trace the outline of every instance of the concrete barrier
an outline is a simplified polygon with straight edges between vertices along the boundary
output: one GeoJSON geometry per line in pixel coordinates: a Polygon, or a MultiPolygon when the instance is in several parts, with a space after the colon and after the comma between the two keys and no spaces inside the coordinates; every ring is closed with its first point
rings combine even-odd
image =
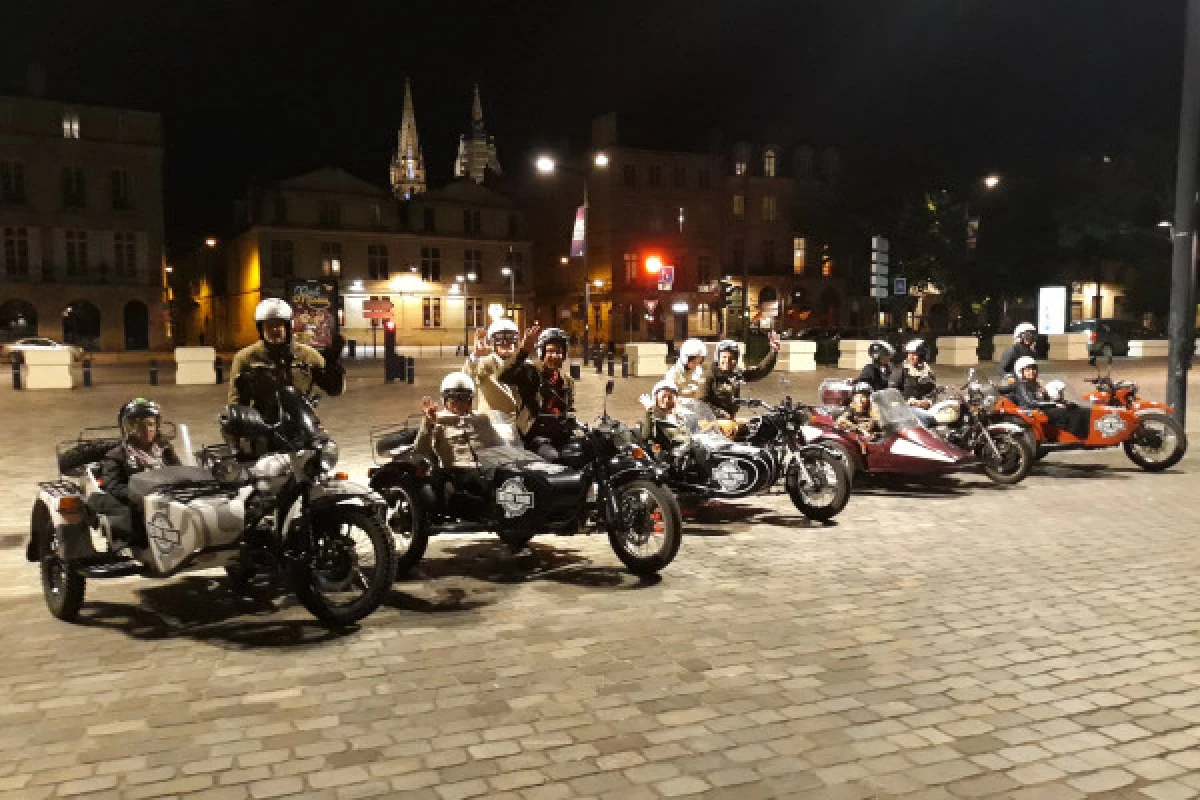
{"type": "Polygon", "coordinates": [[[70,389],[75,387],[75,378],[72,369],[72,358],[71,351],[64,349],[48,350],[27,350],[23,352],[22,382],[25,388],[30,390],[51,389],[70,389]]]}
{"type": "Polygon", "coordinates": [[[840,342],[840,354],[837,367],[841,369],[859,369],[870,360],[867,349],[874,340],[867,340],[847,339],[840,342]]]}
{"type": "Polygon", "coordinates": [[[1130,340],[1129,345],[1128,356],[1132,358],[1167,357],[1169,346],[1168,340],[1163,339],[1161,340],[1130,340]]]}
{"type": "Polygon", "coordinates": [[[215,347],[175,347],[176,383],[180,385],[211,385],[216,383],[215,360],[216,356],[215,347]]]}
{"type": "Polygon", "coordinates": [[[977,352],[978,340],[975,336],[942,336],[937,339],[937,349],[936,364],[952,366],[975,366],[979,364],[977,352]]]}
{"type": "Polygon", "coordinates": [[[1000,361],[1003,355],[1014,343],[1012,333],[1006,334],[996,334],[992,336],[993,346],[993,353],[992,360],[996,362],[1000,361]]]}
{"type": "Polygon", "coordinates": [[[1065,333],[1063,334],[1052,334],[1047,337],[1049,345],[1047,361],[1063,361],[1088,360],[1090,356],[1088,349],[1088,333],[1065,333]]]}
{"type": "Polygon", "coordinates": [[[783,340],[781,344],[776,369],[786,373],[816,371],[816,342],[811,340],[783,340]]]}
{"type": "Polygon", "coordinates": [[[660,342],[631,342],[626,345],[626,351],[629,355],[629,363],[630,375],[634,377],[660,377],[665,373],[667,366],[665,361],[667,353],[667,344],[660,342]]]}

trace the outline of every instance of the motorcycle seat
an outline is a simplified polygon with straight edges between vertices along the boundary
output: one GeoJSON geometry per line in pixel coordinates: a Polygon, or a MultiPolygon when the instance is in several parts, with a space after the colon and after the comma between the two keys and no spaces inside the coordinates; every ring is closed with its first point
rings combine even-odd
{"type": "Polygon", "coordinates": [[[211,483],[214,493],[222,493],[224,490],[209,470],[201,467],[181,466],[170,466],[162,468],[147,470],[137,473],[131,477],[129,486],[131,502],[140,507],[147,496],[176,485],[184,484],[193,487],[211,483]]]}
{"type": "Polygon", "coordinates": [[[417,429],[404,429],[380,437],[376,442],[376,454],[382,456],[390,455],[391,451],[404,446],[408,446],[415,443],[418,433],[417,429]]]}

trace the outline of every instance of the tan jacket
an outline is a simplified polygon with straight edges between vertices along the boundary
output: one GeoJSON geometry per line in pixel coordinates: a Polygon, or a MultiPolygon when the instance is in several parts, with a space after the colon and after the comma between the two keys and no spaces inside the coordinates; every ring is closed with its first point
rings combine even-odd
{"type": "MultiPolygon", "coordinates": [[[[231,366],[228,400],[230,404],[239,402],[236,380],[238,376],[258,365],[272,366],[276,363],[269,358],[266,343],[261,340],[240,350],[235,356],[231,366]]],[[[307,345],[293,342],[291,346],[295,360],[314,368],[322,368],[326,365],[323,356],[315,349],[307,345]]],[[[291,384],[305,393],[311,389],[312,380],[308,374],[300,370],[292,369],[291,384]]]]}
{"type": "Polygon", "coordinates": [[[678,363],[667,370],[664,379],[675,384],[681,397],[698,398],[703,396],[704,387],[707,379],[707,373],[703,365],[690,371],[678,363]]]}
{"type": "Polygon", "coordinates": [[[437,423],[431,424],[423,418],[415,444],[416,452],[436,459],[439,466],[445,469],[456,467],[477,467],[476,454],[482,449],[500,446],[508,444],[498,434],[487,416],[483,414],[470,414],[461,416],[444,411],[438,414],[437,423]]]}
{"type": "Polygon", "coordinates": [[[499,381],[499,374],[505,362],[498,354],[492,353],[481,357],[471,355],[465,362],[463,370],[474,382],[476,387],[475,398],[476,410],[482,412],[493,410],[515,415],[518,408],[518,403],[510,386],[499,381]]]}

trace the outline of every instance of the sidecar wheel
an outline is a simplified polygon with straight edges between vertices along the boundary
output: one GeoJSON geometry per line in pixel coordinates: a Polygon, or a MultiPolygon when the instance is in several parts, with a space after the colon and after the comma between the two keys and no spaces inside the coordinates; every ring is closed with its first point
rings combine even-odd
{"type": "Polygon", "coordinates": [[[426,551],[429,541],[428,518],[417,497],[416,489],[405,479],[381,491],[387,502],[386,518],[395,550],[395,578],[400,579],[408,575],[421,561],[426,551]]]}
{"type": "Polygon", "coordinates": [[[312,517],[312,552],[289,563],[289,574],[293,588],[301,602],[312,614],[328,626],[335,628],[346,627],[362,619],[377,609],[390,589],[394,578],[394,547],[390,533],[375,514],[356,506],[336,506],[312,517]]]}
{"type": "Polygon", "coordinates": [[[51,614],[58,619],[70,622],[77,618],[84,599],[86,588],[86,578],[72,570],[69,564],[57,555],[57,535],[47,514],[45,519],[40,521],[40,556],[39,563],[44,599],[51,614]]]}
{"type": "Polygon", "coordinates": [[[844,466],[849,477],[849,483],[852,484],[857,472],[857,461],[855,455],[848,446],[838,441],[830,440],[817,441],[816,444],[833,454],[844,466]]]}
{"type": "Polygon", "coordinates": [[[1181,425],[1171,416],[1157,413],[1141,416],[1136,430],[1124,444],[1125,453],[1136,465],[1149,472],[1155,472],[1167,469],[1178,463],[1186,453],[1187,445],[1187,436],[1181,425]],[[1156,437],[1156,444],[1152,445],[1143,443],[1151,433],[1156,437]]]}
{"type": "Polygon", "coordinates": [[[650,481],[636,480],[615,489],[617,503],[627,524],[611,525],[608,533],[611,546],[618,557],[633,574],[644,577],[654,575],[670,564],[678,553],[682,537],[682,515],[674,495],[664,487],[650,481]]]}
{"type": "Polygon", "coordinates": [[[851,492],[851,468],[839,457],[822,448],[811,448],[796,454],[811,478],[814,485],[806,486],[801,484],[799,467],[792,467],[785,478],[788,494],[795,507],[808,518],[822,522],[830,520],[845,508],[851,492]]]}

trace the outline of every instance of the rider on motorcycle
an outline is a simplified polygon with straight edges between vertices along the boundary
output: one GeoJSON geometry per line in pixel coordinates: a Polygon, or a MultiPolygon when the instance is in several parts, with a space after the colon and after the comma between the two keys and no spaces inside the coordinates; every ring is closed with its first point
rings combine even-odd
{"type": "Polygon", "coordinates": [[[1052,425],[1067,432],[1084,441],[1088,436],[1091,415],[1090,410],[1061,400],[1062,390],[1058,388],[1058,399],[1052,396],[1038,381],[1038,366],[1034,357],[1022,356],[1014,364],[1018,379],[1013,388],[1013,399],[1020,407],[1041,410],[1046,414],[1052,425]]]}
{"type": "Polygon", "coordinates": [[[129,490],[129,482],[133,475],[145,470],[177,465],[181,463],[172,446],[160,432],[161,412],[159,404],[144,398],[136,398],[123,405],[118,414],[118,426],[121,432],[121,443],[109,450],[100,465],[99,483],[106,494],[120,502],[120,507],[93,509],[108,516],[113,535],[127,543],[133,543],[133,511],[129,490]]]}
{"type": "Polygon", "coordinates": [[[519,348],[504,363],[499,375],[500,382],[513,386],[519,402],[516,423],[528,448],[547,460],[557,460],[561,448],[573,434],[573,428],[568,422],[566,414],[574,410],[574,379],[562,369],[568,350],[568,337],[564,330],[554,327],[543,330],[535,323],[522,336],[519,348]],[[535,346],[540,360],[531,362],[529,358],[535,346]]]}
{"type": "Polygon", "coordinates": [[[1026,322],[1017,325],[1013,332],[1013,344],[1003,354],[1000,361],[1000,372],[1004,375],[1012,375],[1017,380],[1021,380],[1016,366],[1018,359],[1027,357],[1032,359],[1036,359],[1037,328],[1032,323],[1026,322]]]}
{"type": "Polygon", "coordinates": [[[896,350],[887,342],[882,340],[875,340],[868,347],[869,362],[865,364],[856,380],[856,383],[867,383],[875,392],[888,388],[893,370],[891,362],[896,350]]]}
{"type": "Polygon", "coordinates": [[[510,386],[501,382],[498,377],[506,359],[510,358],[515,351],[519,335],[518,328],[512,319],[502,318],[494,321],[486,330],[477,330],[474,351],[468,358],[462,371],[468,375],[479,390],[476,396],[478,411],[495,410],[510,414],[516,414],[518,405],[510,386]]]}
{"type": "Polygon", "coordinates": [[[740,396],[741,384],[760,380],[768,376],[775,366],[780,345],[780,336],[774,332],[769,335],[770,351],[760,363],[753,367],[742,369],[738,367],[740,354],[738,342],[728,339],[720,341],[716,347],[716,364],[704,383],[701,394],[701,399],[712,407],[719,415],[723,415],[731,419],[736,416],[738,406],[736,401],[740,396]]]}
{"type": "Polygon", "coordinates": [[[706,377],[703,365],[707,352],[705,343],[699,339],[691,338],[682,343],[676,364],[669,368],[663,379],[677,386],[679,395],[686,398],[697,398],[701,396],[706,382],[706,377]]]}
{"type": "Polygon", "coordinates": [[[238,352],[232,362],[228,403],[255,406],[271,423],[276,412],[273,390],[282,386],[294,386],[305,392],[309,392],[314,384],[332,396],[340,395],[345,389],[344,370],[340,363],[342,337],[336,334],[324,355],[308,345],[293,341],[293,310],[284,300],[276,298],[266,298],[255,309],[255,318],[260,340],[238,352]],[[275,379],[271,398],[265,397],[266,387],[251,379],[252,374],[259,369],[267,369],[275,379]],[[295,363],[307,366],[308,371],[295,368],[295,363]]]}
{"type": "Polygon", "coordinates": [[[862,381],[855,383],[849,404],[846,408],[836,419],[837,426],[841,428],[859,433],[869,438],[874,436],[879,432],[880,428],[878,421],[871,416],[871,395],[874,390],[871,385],[862,381]]]}
{"type": "Polygon", "coordinates": [[[890,386],[900,391],[922,424],[928,424],[933,420],[933,416],[928,410],[932,405],[937,388],[936,380],[932,369],[926,360],[927,351],[924,340],[918,338],[909,341],[905,346],[906,360],[893,371],[890,381],[890,386]]]}

